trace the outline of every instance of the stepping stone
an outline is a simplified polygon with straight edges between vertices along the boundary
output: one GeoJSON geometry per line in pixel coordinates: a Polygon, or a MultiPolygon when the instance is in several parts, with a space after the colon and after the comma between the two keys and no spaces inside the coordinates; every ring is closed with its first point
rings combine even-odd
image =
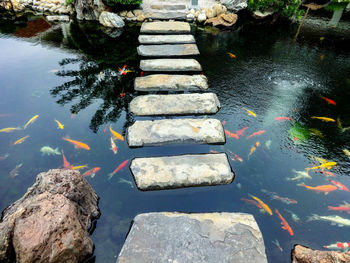
{"type": "Polygon", "coordinates": [[[195,39],[193,35],[186,35],[140,35],[138,38],[139,42],[142,44],[183,44],[187,43],[188,44],[195,43],[195,39]]]}
{"type": "Polygon", "coordinates": [[[242,263],[267,263],[267,258],[265,252],[265,248],[262,234],[252,214],[240,213],[191,213],[161,212],[159,213],[151,213],[139,214],[133,219],[133,223],[129,233],[117,259],[117,263],[148,262],[167,263],[171,262],[184,263],[225,263],[229,262],[242,263]]]}
{"type": "Polygon", "coordinates": [[[143,77],[136,77],[134,85],[134,89],[138,91],[178,91],[199,90],[204,90],[208,89],[208,82],[207,78],[203,75],[173,75],[159,74],[156,74],[143,77]]]}
{"type": "Polygon", "coordinates": [[[154,146],[167,144],[182,143],[199,143],[216,144],[225,143],[224,129],[220,121],[216,119],[163,119],[157,120],[137,121],[128,128],[127,137],[128,145],[131,147],[154,146]]]}
{"type": "Polygon", "coordinates": [[[179,71],[202,71],[202,68],[198,61],[194,59],[149,59],[147,60],[141,60],[140,62],[140,66],[141,70],[146,71],[179,71]]]}
{"type": "Polygon", "coordinates": [[[187,6],[182,4],[160,4],[156,5],[150,5],[151,9],[162,10],[182,10],[187,9],[187,6]]]}
{"type": "Polygon", "coordinates": [[[165,57],[184,56],[189,56],[198,55],[200,54],[198,48],[196,44],[175,44],[173,45],[165,44],[163,45],[140,45],[137,49],[138,54],[142,56],[155,57],[165,57]]]}
{"type": "Polygon", "coordinates": [[[225,153],[221,153],[219,154],[200,154],[146,158],[137,158],[132,161],[130,168],[133,174],[138,189],[143,190],[158,190],[180,188],[186,187],[205,186],[229,184],[234,180],[234,174],[231,170],[229,162],[225,153]]]}
{"type": "Polygon", "coordinates": [[[183,115],[206,114],[214,114],[218,112],[221,107],[218,99],[215,93],[204,93],[202,94],[196,93],[194,94],[180,94],[158,95],[147,95],[139,96],[135,98],[130,102],[129,106],[130,112],[136,115],[141,116],[164,115],[183,115]]]}
{"type": "MultiPolygon", "coordinates": [[[[156,12],[148,12],[144,13],[144,14],[147,19],[162,20],[186,20],[186,17],[188,13],[189,12],[185,11],[180,12],[180,9],[179,11],[175,11],[161,12],[162,11],[156,12]]],[[[150,32],[153,33],[155,32],[150,32]]]]}
{"type": "Polygon", "coordinates": [[[191,29],[189,23],[185,22],[144,22],[141,27],[140,33],[164,34],[173,34],[190,33],[191,29]]]}

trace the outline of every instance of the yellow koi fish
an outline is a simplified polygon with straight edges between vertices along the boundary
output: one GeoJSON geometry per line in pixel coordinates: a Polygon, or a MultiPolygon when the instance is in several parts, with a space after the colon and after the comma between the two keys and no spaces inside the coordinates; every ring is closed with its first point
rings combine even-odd
{"type": "Polygon", "coordinates": [[[0,130],[0,132],[4,132],[8,133],[13,131],[16,130],[21,130],[21,128],[17,127],[16,128],[12,127],[7,127],[9,128],[4,128],[0,130]]]}
{"type": "Polygon", "coordinates": [[[343,149],[344,154],[348,156],[350,159],[350,151],[346,149],[343,149]]]}
{"type": "Polygon", "coordinates": [[[314,119],[318,119],[322,121],[329,122],[336,122],[334,119],[326,117],[321,117],[313,116],[310,118],[314,119]]]}
{"type": "Polygon", "coordinates": [[[249,195],[258,202],[262,208],[266,211],[271,215],[273,215],[272,211],[269,207],[269,206],[264,203],[263,201],[256,197],[252,195],[249,195]]]}
{"type": "Polygon", "coordinates": [[[321,165],[310,168],[306,168],[306,170],[311,170],[320,169],[324,170],[325,168],[330,169],[334,166],[338,165],[337,164],[337,162],[325,162],[327,163],[322,163],[321,165]]]}
{"type": "Polygon", "coordinates": [[[114,138],[124,141],[124,137],[120,134],[115,131],[111,128],[111,124],[109,128],[110,130],[110,131],[114,138]]]}
{"type": "Polygon", "coordinates": [[[14,145],[20,144],[26,140],[26,139],[30,137],[28,134],[27,136],[25,136],[21,138],[14,142],[14,145]]]}
{"type": "Polygon", "coordinates": [[[72,168],[70,169],[74,170],[78,170],[83,169],[88,167],[88,165],[82,165],[80,166],[72,166],[72,168]]]}
{"type": "Polygon", "coordinates": [[[254,146],[252,146],[249,154],[248,153],[248,158],[256,151],[256,147],[254,146]]]}
{"type": "Polygon", "coordinates": [[[321,164],[329,162],[325,159],[311,155],[310,157],[311,159],[316,161],[320,163],[321,164]]]}
{"type": "Polygon", "coordinates": [[[57,120],[55,119],[56,124],[57,122],[58,128],[58,129],[62,129],[63,130],[64,129],[64,125],[57,120]]]}
{"type": "Polygon", "coordinates": [[[24,129],[26,129],[29,124],[34,122],[39,116],[40,115],[36,115],[30,119],[24,126],[24,129]]]}
{"type": "Polygon", "coordinates": [[[256,114],[254,112],[247,109],[243,107],[244,110],[250,115],[256,117],[256,114]]]}

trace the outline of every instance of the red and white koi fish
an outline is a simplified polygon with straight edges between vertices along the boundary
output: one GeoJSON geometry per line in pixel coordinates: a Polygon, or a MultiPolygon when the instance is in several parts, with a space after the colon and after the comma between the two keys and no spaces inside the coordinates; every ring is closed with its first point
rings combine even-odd
{"type": "Polygon", "coordinates": [[[282,228],[283,229],[287,231],[288,231],[288,232],[292,237],[294,234],[294,233],[292,229],[288,223],[282,216],[279,212],[278,209],[275,209],[275,211],[281,220],[282,228]]]}
{"type": "Polygon", "coordinates": [[[236,132],[236,135],[240,136],[244,136],[244,134],[245,130],[249,128],[250,127],[246,126],[236,132]]]}
{"type": "Polygon", "coordinates": [[[257,201],[250,199],[245,198],[241,198],[241,200],[248,204],[251,204],[256,206],[260,209],[262,209],[262,207],[257,201]]]}
{"type": "Polygon", "coordinates": [[[275,192],[271,192],[265,189],[262,189],[261,191],[267,194],[272,198],[270,199],[278,200],[284,203],[289,205],[290,204],[297,204],[297,201],[286,197],[282,197],[280,196],[275,192]]]}
{"type": "Polygon", "coordinates": [[[110,138],[111,145],[111,149],[115,155],[116,153],[117,155],[118,150],[116,145],[112,136],[110,138]]]}
{"type": "Polygon", "coordinates": [[[128,161],[129,160],[126,160],[120,164],[113,172],[108,175],[109,179],[111,179],[114,174],[121,170],[127,165],[128,161]]]}
{"type": "Polygon", "coordinates": [[[337,176],[333,173],[328,171],[321,170],[317,171],[325,175],[326,176],[334,177],[337,176]]]}
{"type": "Polygon", "coordinates": [[[324,248],[330,249],[333,250],[341,250],[345,252],[350,248],[350,242],[337,242],[337,243],[329,245],[325,245],[324,248]]]}
{"type": "Polygon", "coordinates": [[[234,161],[244,162],[243,161],[243,159],[241,157],[234,153],[228,150],[228,151],[230,155],[230,159],[234,161]]]}
{"type": "Polygon", "coordinates": [[[285,121],[291,121],[294,119],[290,117],[275,117],[274,120],[285,121]]]}
{"type": "Polygon", "coordinates": [[[336,186],[339,190],[348,191],[350,190],[344,185],[337,181],[331,180],[329,179],[330,182],[336,186]]]}
{"type": "Polygon", "coordinates": [[[0,156],[0,161],[7,159],[9,156],[9,154],[7,153],[2,156],[0,156]]]}
{"type": "Polygon", "coordinates": [[[239,136],[237,134],[233,133],[229,132],[231,131],[225,130],[225,134],[233,138],[238,139],[239,139],[239,136]]]}
{"type": "Polygon", "coordinates": [[[330,99],[325,97],[320,97],[323,99],[328,102],[328,103],[333,105],[336,106],[336,102],[330,99]]]}
{"type": "Polygon", "coordinates": [[[92,179],[101,168],[99,167],[95,167],[87,171],[82,175],[83,177],[87,176],[91,176],[92,179]]]}
{"type": "Polygon", "coordinates": [[[64,154],[63,148],[61,151],[62,152],[63,162],[64,169],[72,169],[73,167],[74,166],[70,164],[66,158],[64,154]]]}
{"type": "Polygon", "coordinates": [[[252,138],[252,137],[260,135],[265,133],[266,131],[265,130],[261,130],[256,132],[255,132],[245,138],[247,139],[252,138]]]}
{"type": "Polygon", "coordinates": [[[330,206],[328,206],[328,210],[341,211],[345,212],[349,214],[350,214],[350,204],[345,201],[344,200],[344,204],[336,207],[330,206]]]}
{"type": "Polygon", "coordinates": [[[276,239],[275,240],[271,242],[275,245],[276,245],[277,248],[282,252],[283,252],[283,250],[281,246],[280,245],[279,241],[276,239]]]}

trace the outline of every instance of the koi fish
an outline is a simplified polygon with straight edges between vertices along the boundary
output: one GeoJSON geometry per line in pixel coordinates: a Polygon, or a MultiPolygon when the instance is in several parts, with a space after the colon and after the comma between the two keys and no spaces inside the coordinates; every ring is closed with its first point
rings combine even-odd
{"type": "Polygon", "coordinates": [[[43,146],[40,150],[40,151],[42,154],[42,156],[47,155],[61,155],[61,152],[60,154],[58,146],[56,149],[54,149],[49,146],[43,146]]]}
{"type": "Polygon", "coordinates": [[[350,159],[350,151],[346,149],[343,149],[344,154],[348,156],[350,159]]]}
{"type": "Polygon", "coordinates": [[[298,175],[295,177],[291,177],[287,178],[288,181],[293,180],[291,181],[295,180],[306,179],[311,179],[313,178],[309,175],[308,171],[297,171],[293,169],[292,171],[296,174],[298,175]]]}
{"type": "Polygon", "coordinates": [[[107,128],[108,126],[106,124],[105,127],[103,131],[104,131],[105,134],[107,130],[107,128]]]}
{"type": "Polygon", "coordinates": [[[301,220],[298,215],[291,211],[287,209],[283,209],[290,214],[293,221],[297,223],[301,223],[301,220]]]}
{"type": "Polygon", "coordinates": [[[335,122],[335,120],[331,118],[325,117],[321,117],[313,116],[310,118],[314,119],[318,119],[325,122],[335,122]]]}
{"type": "Polygon", "coordinates": [[[315,161],[319,162],[321,164],[329,162],[325,159],[311,155],[310,158],[315,161]]]}
{"type": "Polygon", "coordinates": [[[14,169],[10,171],[10,177],[13,178],[17,176],[18,176],[19,172],[19,170],[22,166],[24,164],[20,163],[22,164],[17,164],[14,169]]]}
{"type": "Polygon", "coordinates": [[[309,130],[312,135],[315,135],[321,138],[324,138],[324,136],[320,130],[319,132],[319,130],[314,128],[310,128],[309,130]]]}
{"type": "Polygon", "coordinates": [[[140,73],[141,78],[144,74],[144,72],[142,70],[140,73]]]}
{"type": "Polygon", "coordinates": [[[269,150],[271,147],[272,141],[271,140],[267,140],[265,143],[266,148],[269,150]]]}
{"type": "Polygon", "coordinates": [[[101,168],[99,167],[95,167],[87,171],[82,175],[83,177],[87,176],[91,176],[92,179],[101,168]]]}
{"type": "Polygon", "coordinates": [[[58,128],[58,129],[62,129],[63,130],[64,129],[64,125],[57,120],[55,119],[56,124],[57,122],[58,128]]]}
{"type": "Polygon", "coordinates": [[[88,167],[88,165],[81,165],[79,166],[72,166],[72,168],[70,169],[74,170],[78,170],[83,169],[88,167]]]}
{"type": "Polygon", "coordinates": [[[109,128],[111,133],[115,139],[118,139],[124,141],[124,137],[120,134],[116,132],[112,129],[111,124],[109,128]]]}
{"type": "Polygon", "coordinates": [[[297,204],[297,201],[286,197],[282,197],[280,196],[275,192],[271,192],[265,189],[262,189],[261,191],[267,194],[272,198],[270,199],[277,200],[278,200],[284,203],[289,205],[290,204],[297,204]]]}
{"type": "Polygon", "coordinates": [[[320,170],[319,171],[319,172],[327,176],[333,177],[337,176],[333,173],[328,171],[320,170]]]}
{"type": "Polygon", "coordinates": [[[225,126],[226,125],[226,121],[224,120],[220,122],[223,124],[221,125],[225,126]]]}
{"type": "Polygon", "coordinates": [[[224,130],[225,134],[233,138],[238,139],[239,139],[239,136],[237,134],[233,133],[229,132],[231,131],[225,130],[225,132],[224,130]]]}
{"type": "Polygon", "coordinates": [[[111,145],[111,149],[115,155],[116,153],[117,155],[118,150],[116,145],[114,141],[112,136],[110,137],[111,145]]]}
{"type": "Polygon", "coordinates": [[[271,242],[275,245],[276,245],[277,248],[282,252],[283,252],[283,250],[281,246],[280,245],[279,241],[276,239],[275,240],[271,242]]]}
{"type": "Polygon", "coordinates": [[[125,64],[122,69],[119,67],[118,68],[122,75],[126,75],[125,68],[126,70],[127,65],[125,64]]]}
{"type": "Polygon", "coordinates": [[[249,195],[260,204],[263,209],[267,211],[270,215],[273,215],[272,211],[267,204],[266,205],[263,201],[256,197],[252,195],[249,195]]]}
{"type": "Polygon", "coordinates": [[[282,216],[279,212],[278,209],[275,209],[275,211],[278,215],[282,222],[281,221],[282,227],[282,229],[284,229],[292,236],[294,235],[293,231],[289,224],[288,223],[282,216]]]}
{"type": "Polygon", "coordinates": [[[320,55],[320,60],[323,61],[325,57],[325,54],[321,54],[323,55],[320,55]]]}
{"type": "Polygon", "coordinates": [[[26,139],[30,137],[28,134],[27,136],[25,136],[17,140],[13,143],[13,145],[17,145],[23,143],[26,139]]]}
{"type": "Polygon", "coordinates": [[[339,117],[337,119],[337,125],[340,130],[342,133],[348,130],[350,130],[350,127],[343,128],[342,125],[342,124],[339,117]]]}
{"type": "Polygon", "coordinates": [[[290,117],[275,117],[274,120],[285,121],[291,121],[294,120],[290,117]]]}
{"type": "Polygon", "coordinates": [[[64,154],[63,148],[61,151],[62,152],[63,162],[64,169],[72,169],[73,166],[69,163],[64,154]]]}
{"type": "Polygon", "coordinates": [[[307,172],[309,170],[322,169],[326,169],[324,168],[330,169],[334,166],[338,165],[337,164],[336,162],[325,162],[327,163],[322,163],[321,165],[310,168],[306,168],[307,172]]]}
{"type": "Polygon", "coordinates": [[[87,144],[74,140],[73,140],[63,137],[62,139],[73,144],[75,149],[79,148],[87,150],[90,150],[90,148],[87,144]]]}
{"type": "Polygon", "coordinates": [[[336,106],[336,102],[330,99],[325,97],[320,97],[323,99],[328,102],[328,103],[333,105],[336,106]]]}
{"type": "Polygon", "coordinates": [[[345,252],[347,252],[350,247],[350,242],[337,242],[337,243],[329,245],[325,245],[324,248],[334,250],[341,250],[345,252]]]}
{"type": "Polygon", "coordinates": [[[119,178],[117,183],[123,183],[128,185],[132,188],[134,188],[134,187],[131,181],[121,178],[119,178]]]}
{"type": "Polygon", "coordinates": [[[245,130],[249,128],[250,127],[246,126],[236,132],[236,135],[239,136],[244,136],[244,134],[245,130]]]}
{"type": "Polygon", "coordinates": [[[53,70],[49,70],[49,73],[56,73],[60,70],[56,69],[51,69],[53,70]]]}
{"type": "Polygon", "coordinates": [[[243,159],[241,157],[234,153],[228,150],[228,151],[231,156],[230,158],[232,159],[230,160],[237,161],[243,162],[243,159]]]}
{"type": "Polygon", "coordinates": [[[121,170],[127,165],[128,161],[129,160],[126,160],[120,164],[113,172],[108,175],[109,179],[111,179],[114,174],[121,170]]]}
{"type": "Polygon", "coordinates": [[[236,55],[230,52],[227,52],[227,53],[230,57],[235,59],[236,57],[236,55]]]}
{"type": "Polygon", "coordinates": [[[21,128],[17,127],[7,127],[9,128],[4,128],[0,130],[0,132],[10,133],[11,132],[15,130],[21,130],[21,128]]]}
{"type": "Polygon", "coordinates": [[[257,201],[250,199],[245,198],[241,198],[241,200],[248,204],[251,204],[256,206],[260,209],[262,209],[262,207],[257,201]]]}
{"type": "Polygon", "coordinates": [[[256,132],[255,132],[245,138],[248,139],[249,139],[255,136],[257,136],[265,133],[266,131],[265,130],[261,130],[256,132]]]}
{"type": "Polygon", "coordinates": [[[256,151],[256,147],[254,146],[252,146],[248,155],[248,160],[250,156],[256,151]]]}
{"type": "Polygon", "coordinates": [[[5,153],[7,154],[5,154],[2,156],[0,156],[0,161],[7,159],[9,156],[9,154],[5,153]]]}
{"type": "Polygon", "coordinates": [[[337,187],[338,187],[339,190],[348,191],[350,190],[344,185],[337,181],[331,180],[329,178],[329,181],[337,187]]]}
{"type": "Polygon", "coordinates": [[[337,215],[325,216],[320,216],[316,214],[314,214],[308,218],[307,221],[320,220],[327,221],[331,222],[332,225],[335,225],[336,224],[341,227],[346,226],[350,226],[350,220],[345,218],[343,218],[337,215]]]}
{"type": "Polygon", "coordinates": [[[350,204],[345,201],[344,200],[344,204],[342,205],[340,205],[336,207],[332,206],[328,206],[328,210],[341,211],[345,212],[349,214],[350,214],[350,204]]]}
{"type": "Polygon", "coordinates": [[[256,114],[254,112],[247,109],[243,107],[244,110],[250,115],[256,117],[256,114]]]}
{"type": "Polygon", "coordinates": [[[120,92],[120,97],[124,97],[125,93],[124,95],[124,86],[121,93],[120,92]]]}
{"type": "Polygon", "coordinates": [[[40,115],[36,115],[34,116],[24,125],[24,129],[26,129],[29,124],[34,122],[39,116],[40,115]]]}
{"type": "Polygon", "coordinates": [[[337,187],[333,185],[322,185],[313,187],[311,186],[306,185],[303,183],[297,185],[300,186],[304,187],[309,190],[311,190],[317,192],[324,192],[326,196],[329,192],[330,192],[338,189],[337,188],[337,187]]]}

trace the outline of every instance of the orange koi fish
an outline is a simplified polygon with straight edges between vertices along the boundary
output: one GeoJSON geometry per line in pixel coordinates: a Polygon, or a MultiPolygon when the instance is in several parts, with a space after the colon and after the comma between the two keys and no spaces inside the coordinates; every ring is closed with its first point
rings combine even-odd
{"type": "Polygon", "coordinates": [[[250,156],[256,151],[256,147],[254,146],[252,146],[250,151],[248,155],[248,160],[250,156]]]}
{"type": "Polygon", "coordinates": [[[342,211],[347,213],[350,214],[350,204],[345,201],[344,200],[344,205],[339,206],[335,207],[331,206],[328,206],[328,210],[338,211],[342,211]]]}
{"type": "Polygon", "coordinates": [[[337,181],[331,180],[329,179],[330,182],[336,186],[339,190],[348,191],[350,190],[344,185],[337,181]]]}
{"type": "Polygon", "coordinates": [[[282,227],[282,229],[284,229],[288,231],[291,236],[295,235],[294,234],[292,229],[288,223],[282,216],[279,212],[278,209],[275,209],[275,211],[278,215],[282,222],[281,221],[282,227]]]}
{"type": "Polygon", "coordinates": [[[27,136],[25,136],[19,139],[13,143],[15,145],[23,143],[26,139],[30,137],[28,134],[27,136]]]}
{"type": "Polygon", "coordinates": [[[263,207],[256,201],[251,199],[243,198],[241,198],[241,200],[248,204],[252,204],[256,206],[260,209],[263,207]]]}
{"type": "Polygon", "coordinates": [[[120,97],[124,97],[125,93],[124,95],[124,86],[121,93],[120,92],[120,97]]]}
{"type": "Polygon", "coordinates": [[[338,189],[337,188],[337,187],[333,185],[322,185],[313,187],[311,186],[306,185],[303,183],[297,185],[300,186],[304,187],[309,190],[311,190],[317,192],[324,192],[326,196],[329,192],[330,192],[338,189]]]}
{"type": "Polygon", "coordinates": [[[333,173],[328,171],[321,170],[317,171],[327,176],[333,177],[337,176],[333,173]]]}
{"type": "Polygon", "coordinates": [[[227,53],[230,57],[235,59],[236,57],[236,55],[230,52],[227,52],[227,53]]]}
{"type": "Polygon", "coordinates": [[[252,138],[252,137],[260,135],[265,133],[266,131],[265,130],[261,130],[256,132],[255,132],[245,138],[247,139],[252,138]]]}
{"type": "Polygon", "coordinates": [[[117,155],[118,150],[116,145],[114,141],[112,136],[110,137],[111,145],[111,149],[115,155],[116,153],[117,155]]]}
{"type": "Polygon", "coordinates": [[[333,105],[336,106],[336,102],[330,99],[325,97],[320,97],[323,99],[328,102],[328,103],[333,105]]]}
{"type": "Polygon", "coordinates": [[[73,166],[69,163],[64,154],[63,148],[61,151],[62,152],[63,162],[64,169],[72,169],[73,166]]]}
{"type": "Polygon", "coordinates": [[[244,134],[245,130],[249,128],[250,127],[246,126],[236,132],[236,135],[239,136],[244,136],[244,134]]]}
{"type": "Polygon", "coordinates": [[[125,72],[127,65],[125,64],[122,69],[119,67],[118,68],[122,75],[126,75],[126,72],[125,72]]]}
{"type": "Polygon", "coordinates": [[[108,175],[109,179],[111,179],[114,174],[121,170],[127,165],[128,161],[129,160],[126,160],[120,164],[113,172],[108,175]]]}
{"type": "Polygon", "coordinates": [[[75,148],[79,148],[87,150],[90,150],[90,148],[87,144],[74,140],[73,140],[63,137],[62,139],[69,142],[73,144],[75,148]]]}
{"type": "Polygon", "coordinates": [[[233,133],[229,132],[231,131],[225,130],[225,134],[233,138],[238,139],[239,139],[239,136],[237,134],[233,133]]]}
{"type": "Polygon", "coordinates": [[[289,121],[294,120],[290,117],[275,117],[274,120],[285,121],[289,121]]]}
{"type": "Polygon", "coordinates": [[[267,211],[270,215],[273,215],[272,211],[267,204],[266,205],[263,201],[256,197],[252,195],[250,195],[253,199],[257,201],[263,209],[267,211]]]}
{"type": "Polygon", "coordinates": [[[85,172],[82,176],[91,176],[92,179],[101,168],[99,167],[95,167],[85,172]]]}
{"type": "Polygon", "coordinates": [[[111,124],[109,128],[111,133],[115,139],[118,139],[124,141],[124,137],[120,134],[114,131],[111,127],[111,124]]]}

